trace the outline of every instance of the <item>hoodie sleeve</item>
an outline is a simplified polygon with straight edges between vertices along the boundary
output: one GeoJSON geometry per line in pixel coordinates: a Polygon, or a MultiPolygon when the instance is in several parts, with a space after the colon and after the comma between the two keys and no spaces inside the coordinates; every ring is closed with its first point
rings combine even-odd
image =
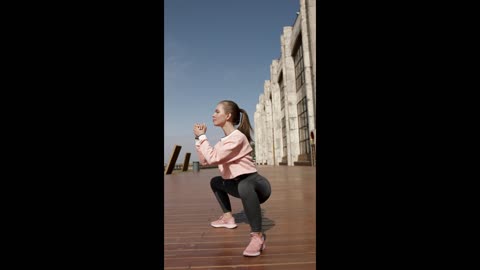
{"type": "Polygon", "coordinates": [[[201,137],[204,136],[205,136],[205,140],[206,138],[207,137],[204,135],[201,135],[198,140],[197,139],[195,143],[195,147],[198,157],[199,157],[199,161],[201,165],[208,165],[207,161],[202,153],[199,148],[200,138],[204,139],[201,137]]]}
{"type": "Polygon", "coordinates": [[[232,136],[226,139],[219,142],[213,147],[209,144],[206,135],[201,135],[198,140],[196,144],[196,148],[198,153],[203,156],[207,164],[214,165],[232,162],[243,157],[242,151],[243,149],[243,138],[238,136],[232,136]]]}

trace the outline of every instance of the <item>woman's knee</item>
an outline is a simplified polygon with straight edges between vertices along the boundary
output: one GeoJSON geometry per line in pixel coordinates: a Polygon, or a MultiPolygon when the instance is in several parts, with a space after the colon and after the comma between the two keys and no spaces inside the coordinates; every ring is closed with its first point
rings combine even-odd
{"type": "Polygon", "coordinates": [[[256,189],[259,199],[259,200],[261,204],[268,200],[271,195],[271,188],[270,183],[265,177],[261,176],[260,180],[258,181],[258,185],[256,189]]]}
{"type": "Polygon", "coordinates": [[[218,176],[214,177],[213,177],[210,182],[211,188],[214,189],[220,185],[221,185],[223,180],[222,177],[218,176]]]}

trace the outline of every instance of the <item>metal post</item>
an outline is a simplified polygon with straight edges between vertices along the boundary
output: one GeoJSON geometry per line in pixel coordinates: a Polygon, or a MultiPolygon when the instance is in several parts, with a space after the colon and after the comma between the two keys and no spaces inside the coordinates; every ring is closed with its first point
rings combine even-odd
{"type": "Polygon", "coordinates": [[[199,172],[200,168],[200,165],[198,161],[194,161],[193,164],[193,172],[199,172]]]}

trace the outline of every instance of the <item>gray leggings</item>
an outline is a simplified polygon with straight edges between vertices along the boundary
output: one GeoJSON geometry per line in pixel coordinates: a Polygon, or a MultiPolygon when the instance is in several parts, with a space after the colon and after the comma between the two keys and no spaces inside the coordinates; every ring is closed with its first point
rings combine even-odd
{"type": "Polygon", "coordinates": [[[256,173],[247,174],[239,176],[233,179],[225,180],[219,176],[212,178],[210,183],[213,191],[224,213],[232,211],[228,194],[238,198],[241,198],[245,214],[251,227],[251,232],[262,232],[262,221],[260,204],[264,203],[270,196],[271,192],[271,187],[269,182],[266,178],[255,172],[256,173]]]}

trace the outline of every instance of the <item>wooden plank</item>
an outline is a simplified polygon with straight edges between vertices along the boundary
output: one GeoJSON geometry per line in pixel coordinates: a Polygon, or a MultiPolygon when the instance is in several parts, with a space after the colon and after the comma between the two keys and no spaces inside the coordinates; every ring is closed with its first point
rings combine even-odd
{"type": "Polygon", "coordinates": [[[188,171],[190,156],[192,154],[187,152],[185,156],[183,167],[183,170],[181,171],[188,171]]]}
{"type": "Polygon", "coordinates": [[[199,257],[195,258],[164,258],[164,265],[170,267],[188,267],[192,268],[196,267],[229,266],[236,266],[234,267],[254,265],[256,266],[265,265],[280,265],[304,263],[315,263],[316,259],[316,253],[309,253],[295,254],[295,256],[286,256],[282,254],[274,255],[267,255],[267,251],[263,252],[261,256],[255,257],[245,257],[241,255],[242,251],[238,251],[240,255],[234,256],[199,257]]]}
{"type": "Polygon", "coordinates": [[[316,269],[316,247],[315,168],[311,167],[273,166],[258,166],[259,173],[269,179],[272,189],[272,194],[268,201],[261,205],[263,226],[267,237],[267,247],[260,256],[252,258],[243,256],[242,253],[249,242],[250,227],[243,211],[241,200],[230,196],[233,213],[238,225],[236,229],[214,228],[209,225],[211,221],[217,219],[221,214],[221,210],[210,188],[210,179],[220,174],[217,169],[202,170],[197,173],[187,172],[165,176],[164,193],[164,269],[244,269],[257,270],[274,269],[278,270],[287,269],[316,269]]]}
{"type": "Polygon", "coordinates": [[[172,172],[175,166],[176,162],[177,159],[181,149],[181,146],[177,145],[175,145],[170,158],[169,162],[167,166],[167,168],[165,172],[165,175],[170,175],[172,172]]]}
{"type": "Polygon", "coordinates": [[[298,270],[312,270],[316,269],[316,266],[314,262],[312,263],[297,263],[279,264],[281,263],[275,264],[271,264],[265,265],[267,264],[257,265],[250,264],[247,266],[238,266],[232,267],[226,266],[228,267],[221,266],[197,267],[193,267],[188,269],[201,269],[224,270],[293,270],[291,269],[298,270]]]}
{"type": "MultiPolygon", "coordinates": [[[[181,258],[204,257],[229,256],[238,256],[244,251],[244,247],[239,248],[225,249],[207,249],[201,250],[197,249],[189,250],[165,250],[164,254],[165,258],[181,258]]],[[[267,242],[268,246],[264,254],[268,251],[269,255],[279,254],[288,255],[315,252],[315,245],[304,244],[296,245],[292,244],[284,245],[279,245],[276,243],[271,244],[270,242],[267,242]]]]}

